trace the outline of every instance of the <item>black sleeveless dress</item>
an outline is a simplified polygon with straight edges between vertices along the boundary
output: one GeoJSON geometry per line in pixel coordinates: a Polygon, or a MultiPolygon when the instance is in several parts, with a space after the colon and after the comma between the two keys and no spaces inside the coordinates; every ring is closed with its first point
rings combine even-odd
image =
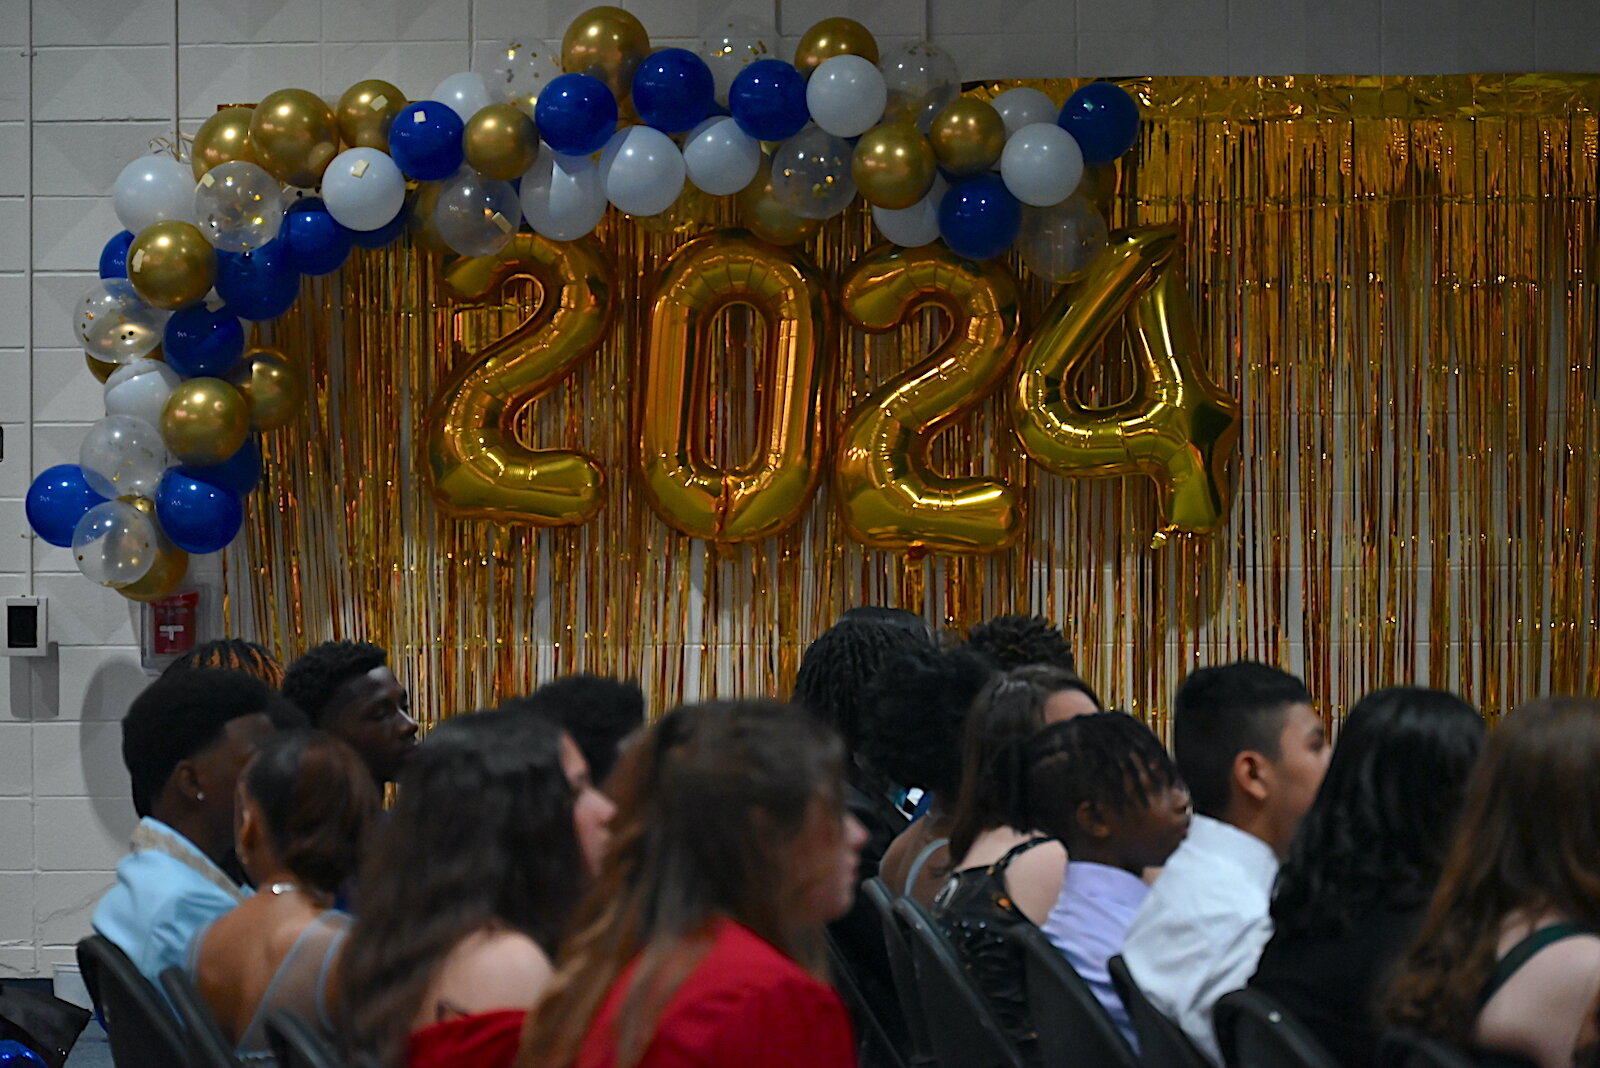
{"type": "MultiPolygon", "coordinates": [[[[1479,1000],[1479,1012],[1511,977],[1538,952],[1551,944],[1573,936],[1590,935],[1596,933],[1573,924],[1557,923],[1535,931],[1512,947],[1499,961],[1479,1000]]],[[[1516,1054],[1484,1049],[1474,1052],[1473,1061],[1480,1068],[1537,1068],[1532,1061],[1516,1054]]]]}

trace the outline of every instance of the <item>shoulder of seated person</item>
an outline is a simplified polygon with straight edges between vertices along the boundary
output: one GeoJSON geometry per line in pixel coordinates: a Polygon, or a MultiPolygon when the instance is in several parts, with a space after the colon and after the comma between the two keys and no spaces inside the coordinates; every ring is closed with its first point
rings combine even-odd
{"type": "Polygon", "coordinates": [[[1546,946],[1529,959],[1511,979],[1524,975],[1557,984],[1584,979],[1600,979],[1600,934],[1585,933],[1562,939],[1546,946]]]}
{"type": "Polygon", "coordinates": [[[434,985],[433,1000],[448,1003],[469,1014],[500,1008],[527,1008],[542,991],[552,973],[552,965],[547,955],[531,938],[519,932],[500,929],[476,932],[460,941],[445,959],[434,985]]]}

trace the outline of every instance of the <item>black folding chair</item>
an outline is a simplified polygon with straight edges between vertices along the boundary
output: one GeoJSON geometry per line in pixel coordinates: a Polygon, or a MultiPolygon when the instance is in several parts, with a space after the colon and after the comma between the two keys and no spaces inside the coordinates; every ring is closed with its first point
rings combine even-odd
{"type": "Polygon", "coordinates": [[[933,1054],[940,1065],[956,1068],[1024,1068],[1024,1061],[996,1020],[980,993],[975,989],[952,948],[921,906],[911,898],[897,898],[893,906],[907,932],[933,1054]]]}
{"type": "Polygon", "coordinates": [[[1227,994],[1217,1002],[1213,1015],[1214,1025],[1225,1064],[1232,1068],[1339,1068],[1338,1064],[1308,1029],[1270,996],[1258,990],[1246,988],[1227,994]]]}
{"type": "Polygon", "coordinates": [[[881,878],[875,877],[862,883],[860,892],[878,914],[881,922],[897,994],[911,1040],[909,1064],[913,1066],[931,1066],[937,1063],[933,1054],[932,1043],[923,1007],[910,945],[902,920],[896,915],[894,907],[895,896],[881,878]]]}
{"type": "Polygon", "coordinates": [[[242,1068],[233,1047],[221,1030],[213,1014],[184,969],[172,966],[160,975],[161,985],[186,1030],[187,1068],[242,1068]]]}
{"type": "Polygon", "coordinates": [[[1471,1056],[1437,1040],[1409,1032],[1389,1032],[1380,1039],[1376,1062],[1377,1068],[1474,1068],[1474,1062],[1471,1056]]]}
{"type": "Polygon", "coordinates": [[[323,1034],[300,1014],[290,1009],[278,1009],[268,1016],[265,1025],[268,1040],[277,1058],[280,1068],[346,1068],[339,1054],[323,1034]]]}
{"type": "Polygon", "coordinates": [[[1150,1003],[1131,976],[1121,956],[1113,956],[1107,964],[1112,981],[1128,1012],[1140,1045],[1140,1063],[1148,1068],[1209,1068],[1209,1063],[1179,1026],[1163,1014],[1150,1003]]]}
{"type": "Polygon", "coordinates": [[[1139,1060],[1089,987],[1041,930],[1031,925],[1018,924],[1004,932],[1004,937],[1017,945],[1024,963],[1028,1001],[1032,1009],[1042,1065],[1093,1065],[1099,1068],[1138,1068],[1139,1060]]]}
{"type": "Polygon", "coordinates": [[[187,1063],[186,1043],[178,1020],[157,991],[119,948],[98,934],[78,942],[76,954],[84,980],[108,1034],[113,1060],[118,1068],[170,1068],[187,1063]]]}
{"type": "Polygon", "coordinates": [[[905,1063],[878,1014],[864,994],[848,961],[832,937],[826,939],[834,985],[849,1011],[855,1028],[860,1068],[906,1068],[905,1063]]]}

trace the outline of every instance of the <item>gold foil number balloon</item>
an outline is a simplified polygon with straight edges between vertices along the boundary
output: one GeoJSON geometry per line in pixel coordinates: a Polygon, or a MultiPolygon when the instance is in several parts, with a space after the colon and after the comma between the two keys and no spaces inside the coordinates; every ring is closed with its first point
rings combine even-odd
{"type": "Polygon", "coordinates": [[[232,456],[244,443],[250,431],[250,408],[243,396],[231,384],[215,378],[198,377],[186,380],[174,389],[162,414],[160,431],[168,449],[184,463],[204,466],[220,463],[232,456]]]}
{"type": "Polygon", "coordinates": [[[215,167],[232,161],[258,162],[254,147],[248,136],[254,108],[246,106],[234,106],[221,109],[207,119],[198,130],[191,145],[191,166],[196,180],[215,167]]]}
{"type": "Polygon", "coordinates": [[[335,110],[338,131],[344,142],[351,147],[368,147],[388,152],[388,129],[407,101],[398,88],[389,82],[378,79],[369,79],[354,84],[341,95],[335,110]]]}
{"type": "Polygon", "coordinates": [[[820,479],[824,458],[821,402],[825,377],[822,346],[829,322],[825,283],[816,269],[794,253],[759,243],[742,230],[724,230],[681,246],[665,265],[653,302],[639,394],[645,399],[639,446],[642,483],[651,506],[667,524],[689,535],[722,543],[754,541],[772,536],[793,524],[812,498],[820,479]],[[719,355],[711,350],[712,324],[722,310],[732,303],[747,304],[764,319],[765,357],[760,364],[771,378],[759,391],[768,407],[756,417],[761,433],[754,462],[731,468],[716,465],[705,455],[708,364],[719,355]]]}
{"type": "Polygon", "coordinates": [[[215,251],[197,227],[188,222],[166,221],[150,225],[139,233],[129,247],[127,259],[129,281],[141,298],[149,304],[164,309],[177,309],[197,302],[204,298],[214,284],[216,267],[215,251]]]}
{"type": "Polygon", "coordinates": [[[251,428],[257,432],[278,429],[291,423],[304,407],[307,391],[303,372],[279,350],[268,348],[257,348],[245,352],[242,359],[227,374],[225,380],[236,388],[249,404],[251,428]]]}
{"type": "Polygon", "coordinates": [[[459,369],[442,387],[428,420],[428,452],[434,495],[441,509],[454,516],[553,526],[578,525],[593,517],[603,504],[604,471],[592,457],[574,450],[526,447],[516,439],[513,418],[598,349],[607,334],[615,285],[613,265],[594,237],[560,243],[525,231],[496,255],[458,260],[443,278],[454,300],[504,299],[504,286],[514,278],[534,278],[540,290],[540,302],[514,329],[458,360],[459,369]]]}
{"type": "Polygon", "coordinates": [[[645,28],[633,14],[615,6],[599,6],[583,12],[570,25],[563,39],[561,49],[562,68],[565,72],[590,74],[606,83],[619,102],[630,96],[633,76],[638,64],[652,51],[645,28]]]}
{"type": "Polygon", "coordinates": [[[1176,260],[1178,240],[1174,227],[1145,227],[1114,235],[1109,247],[1092,263],[1082,283],[1063,290],[1048,307],[1025,348],[1014,397],[1013,425],[1028,455],[1051,471],[1080,478],[1146,474],[1157,483],[1160,521],[1152,543],[1159,546],[1173,532],[1208,533],[1219,528],[1226,518],[1230,490],[1227,466],[1239,435],[1239,404],[1211,381],[1202,364],[1189,296],[1176,260]],[[1080,367],[1093,356],[1114,324],[1132,310],[1132,339],[1142,380],[1132,399],[1108,408],[1090,408],[1069,391],[1080,367]]]}
{"type": "Polygon", "coordinates": [[[269,94],[254,107],[250,127],[250,137],[262,167],[281,181],[292,186],[311,188],[319,184],[322,173],[339,150],[339,131],[333,111],[319,96],[302,89],[282,89],[269,94]]]}
{"type": "Polygon", "coordinates": [[[856,540],[874,548],[958,553],[991,552],[1013,544],[1023,529],[1022,502],[1003,479],[940,476],[931,469],[928,452],[936,435],[998,387],[1018,350],[1019,302],[1016,282],[1002,265],[965,260],[939,245],[907,250],[883,245],[855,265],[841,285],[842,312],[858,327],[873,332],[890,331],[906,323],[917,310],[932,303],[945,309],[952,323],[947,336],[930,355],[876,389],[852,413],[837,450],[834,484],[845,529],[856,540]]]}

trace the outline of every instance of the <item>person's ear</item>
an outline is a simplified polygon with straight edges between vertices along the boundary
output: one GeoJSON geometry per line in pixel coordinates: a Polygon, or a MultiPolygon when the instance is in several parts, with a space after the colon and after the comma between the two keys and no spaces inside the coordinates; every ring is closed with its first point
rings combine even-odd
{"type": "Polygon", "coordinates": [[[1233,786],[1236,791],[1258,803],[1264,803],[1272,791],[1272,763],[1259,751],[1245,750],[1237,754],[1234,760],[1232,771],[1233,786]]]}
{"type": "Polygon", "coordinates": [[[1105,839],[1111,834],[1110,828],[1104,820],[1095,804],[1089,801],[1085,801],[1080,803],[1075,814],[1077,824],[1080,830],[1088,837],[1094,839],[1105,839]]]}
{"type": "Polygon", "coordinates": [[[253,856],[264,832],[264,823],[257,805],[249,801],[237,802],[236,852],[240,857],[253,856]]]}
{"type": "Polygon", "coordinates": [[[178,796],[186,803],[197,804],[204,801],[206,797],[203,778],[197,765],[191,760],[181,760],[175,767],[168,782],[176,788],[178,796]]]}

